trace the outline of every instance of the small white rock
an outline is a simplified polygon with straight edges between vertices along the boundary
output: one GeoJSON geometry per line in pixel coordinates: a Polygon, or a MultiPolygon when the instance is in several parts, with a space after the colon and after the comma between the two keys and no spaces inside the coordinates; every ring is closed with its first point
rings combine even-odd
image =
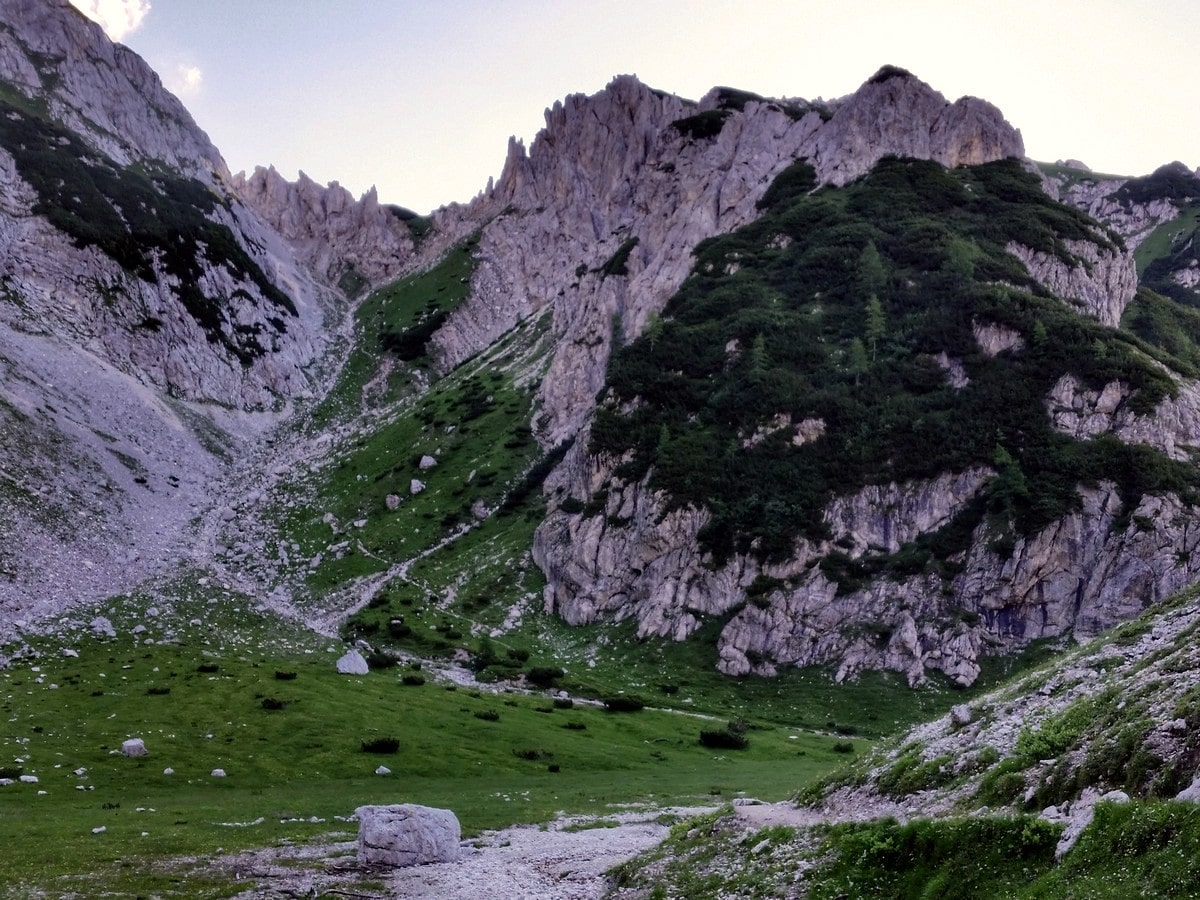
{"type": "Polygon", "coordinates": [[[222,778],[226,777],[226,773],[222,768],[217,768],[212,770],[211,777],[216,778],[222,778]]]}
{"type": "Polygon", "coordinates": [[[106,826],[100,826],[92,829],[91,832],[93,834],[102,834],[106,832],[106,826]]]}
{"type": "Polygon", "coordinates": [[[169,776],[174,774],[175,770],[170,767],[168,767],[163,770],[163,775],[169,776]]]}
{"type": "Polygon", "coordinates": [[[375,775],[384,776],[391,775],[392,773],[390,769],[386,766],[380,765],[375,771],[375,775]]]}

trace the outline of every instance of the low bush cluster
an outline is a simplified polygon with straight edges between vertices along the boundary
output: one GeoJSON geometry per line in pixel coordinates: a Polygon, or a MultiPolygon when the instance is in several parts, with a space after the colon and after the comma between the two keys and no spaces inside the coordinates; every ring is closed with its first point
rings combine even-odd
{"type": "Polygon", "coordinates": [[[377,737],[361,741],[361,746],[362,752],[377,754],[395,754],[399,749],[400,744],[399,739],[393,737],[377,737]]]}
{"type": "Polygon", "coordinates": [[[644,700],[639,697],[631,695],[616,695],[607,697],[603,701],[606,709],[611,712],[635,712],[643,709],[646,706],[644,700]]]}

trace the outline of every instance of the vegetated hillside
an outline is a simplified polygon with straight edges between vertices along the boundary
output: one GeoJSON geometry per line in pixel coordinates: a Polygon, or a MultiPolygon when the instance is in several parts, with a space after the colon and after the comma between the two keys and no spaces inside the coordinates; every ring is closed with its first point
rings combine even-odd
{"type": "Polygon", "coordinates": [[[1194,407],[1190,358],[1113,327],[1136,290],[1121,238],[1044,194],[1035,178],[1013,160],[951,171],[929,162],[884,159],[866,177],[840,188],[816,189],[803,162],[779,177],[763,200],[764,215],[753,224],[699,246],[692,276],[640,338],[614,355],[585,454],[571,455],[535,552],[549,579],[552,603],[570,622],[635,617],[641,633],[686,637],[707,621],[718,620],[723,671],[772,673],[781,665],[837,664],[843,676],[871,665],[899,669],[917,681],[931,667],[969,684],[980,653],[1009,651],[1034,639],[1105,627],[1191,581],[1187,550],[1195,471],[1177,444],[1194,442],[1194,415],[1163,415],[1164,408],[1194,407]]]}
{"type": "Polygon", "coordinates": [[[1071,372],[1092,389],[1120,379],[1137,391],[1134,408],[1147,413],[1173,389],[1169,375],[1129,338],[1086,319],[1039,285],[1006,247],[1011,241],[1073,262],[1065,240],[1107,240],[1084,217],[1049,200],[1015,160],[954,172],[930,162],[887,159],[857,183],[812,194],[811,170],[803,163],[783,177],[763,201],[769,212],[751,226],[698,247],[695,274],[646,334],[613,357],[608,391],[590,436],[594,455],[629,458],[616,469],[617,478],[634,482],[652,471],[648,487],[668,494],[667,508],[692,506],[712,512],[698,540],[719,565],[735,552],[777,561],[789,557],[797,539],[829,537],[823,510],[833,498],[879,483],[919,479],[991,465],[1001,472],[955,520],[901,553],[827,556],[827,568],[847,590],[879,570],[907,574],[956,554],[989,511],[996,542],[1038,531],[1081,505],[1076,484],[1118,483],[1127,509],[1145,493],[1186,487],[1191,470],[1146,447],[1128,447],[1111,438],[1080,443],[1054,430],[1044,400],[1062,373],[1071,372]],[[980,345],[977,328],[1004,328],[1027,345],[999,355],[980,345]],[[805,421],[822,422],[807,436],[790,425],[805,421]],[[939,359],[955,359],[956,385],[939,359]]]}

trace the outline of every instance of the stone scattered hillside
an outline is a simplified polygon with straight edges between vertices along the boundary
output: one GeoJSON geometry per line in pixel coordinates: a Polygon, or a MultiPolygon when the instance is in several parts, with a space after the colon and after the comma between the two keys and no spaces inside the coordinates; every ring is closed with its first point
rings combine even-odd
{"type": "Polygon", "coordinates": [[[238,198],[220,154],[140,57],[109,39],[65,1],[17,0],[6,5],[0,32],[0,431],[0,529],[0,619],[6,628],[74,601],[111,595],[189,555],[188,522],[207,506],[228,458],[315,385],[314,367],[325,351],[335,314],[334,295],[314,278],[275,231],[238,198]]]}

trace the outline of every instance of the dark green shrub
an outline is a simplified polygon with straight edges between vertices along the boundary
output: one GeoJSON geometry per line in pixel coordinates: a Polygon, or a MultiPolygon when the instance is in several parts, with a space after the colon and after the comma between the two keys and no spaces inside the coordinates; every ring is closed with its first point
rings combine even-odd
{"type": "Polygon", "coordinates": [[[412,634],[412,628],[402,620],[398,619],[389,620],[388,627],[388,631],[390,636],[396,639],[402,639],[412,634]]]}
{"type": "Polygon", "coordinates": [[[631,695],[615,695],[605,698],[603,701],[607,710],[611,712],[633,712],[642,710],[646,703],[639,697],[631,695]]]}
{"type": "Polygon", "coordinates": [[[367,655],[366,660],[369,668],[373,670],[385,670],[397,666],[397,659],[384,651],[373,651],[367,655]]]}
{"type": "Polygon", "coordinates": [[[548,766],[548,771],[551,773],[558,773],[561,769],[560,765],[556,763],[553,763],[548,766]]]}
{"type": "Polygon", "coordinates": [[[168,695],[170,692],[170,687],[152,686],[146,690],[147,695],[158,696],[168,695]]]}
{"type": "Polygon", "coordinates": [[[4,779],[16,781],[24,774],[24,769],[20,766],[0,766],[0,779],[4,779]]]}
{"type": "Polygon", "coordinates": [[[702,746],[714,749],[723,749],[740,750],[748,747],[749,741],[746,735],[727,729],[705,730],[700,731],[699,741],[702,746]]]}
{"type": "Polygon", "coordinates": [[[660,689],[664,695],[674,695],[678,693],[679,689],[679,685],[669,683],[660,685],[660,689]]]}
{"type": "Polygon", "coordinates": [[[397,738],[391,737],[380,737],[362,741],[361,746],[362,752],[378,754],[393,754],[398,751],[400,742],[397,738]]]}
{"type": "Polygon", "coordinates": [[[627,276],[627,264],[629,256],[639,243],[639,238],[635,236],[624,241],[609,260],[600,268],[601,279],[611,276],[627,276]]]}
{"type": "Polygon", "coordinates": [[[848,741],[837,741],[832,746],[832,750],[837,753],[846,754],[854,753],[854,746],[852,742],[848,741]]]}
{"type": "Polygon", "coordinates": [[[586,723],[577,721],[566,722],[562,727],[568,730],[581,731],[587,729],[586,723]]]}
{"type": "Polygon", "coordinates": [[[205,674],[209,674],[217,672],[219,668],[218,664],[212,663],[202,663],[197,666],[197,672],[205,674]]]}
{"type": "Polygon", "coordinates": [[[529,660],[530,656],[529,650],[522,648],[509,648],[506,652],[506,656],[511,660],[517,663],[523,664],[529,660]]]}
{"type": "Polygon", "coordinates": [[[261,700],[261,705],[264,710],[275,711],[282,710],[288,705],[287,701],[269,697],[266,697],[261,700]]]}
{"type": "Polygon", "coordinates": [[[696,140],[701,140],[715,138],[722,130],[726,121],[731,113],[724,109],[705,110],[692,116],[672,121],[671,126],[683,136],[696,140]]]}
{"type": "Polygon", "coordinates": [[[276,670],[274,674],[274,679],[282,681],[288,681],[295,680],[297,676],[297,673],[293,671],[282,671],[276,670]]]}
{"type": "Polygon", "coordinates": [[[424,676],[416,673],[405,673],[401,679],[402,684],[409,686],[420,686],[425,684],[426,680],[424,676]]]}
{"type": "Polygon", "coordinates": [[[537,761],[551,759],[554,757],[553,752],[541,749],[522,749],[514,748],[512,752],[517,758],[530,761],[537,761]]]}
{"type": "Polygon", "coordinates": [[[526,680],[530,683],[542,687],[551,687],[557,679],[562,677],[565,673],[563,669],[556,667],[537,666],[529,669],[526,674],[526,680]]]}
{"type": "Polygon", "coordinates": [[[558,709],[571,709],[574,705],[574,701],[568,697],[566,698],[561,697],[553,699],[553,706],[558,709]]]}
{"type": "Polygon", "coordinates": [[[485,721],[498,721],[500,717],[499,711],[488,709],[486,710],[476,710],[473,714],[475,718],[485,721]]]}

